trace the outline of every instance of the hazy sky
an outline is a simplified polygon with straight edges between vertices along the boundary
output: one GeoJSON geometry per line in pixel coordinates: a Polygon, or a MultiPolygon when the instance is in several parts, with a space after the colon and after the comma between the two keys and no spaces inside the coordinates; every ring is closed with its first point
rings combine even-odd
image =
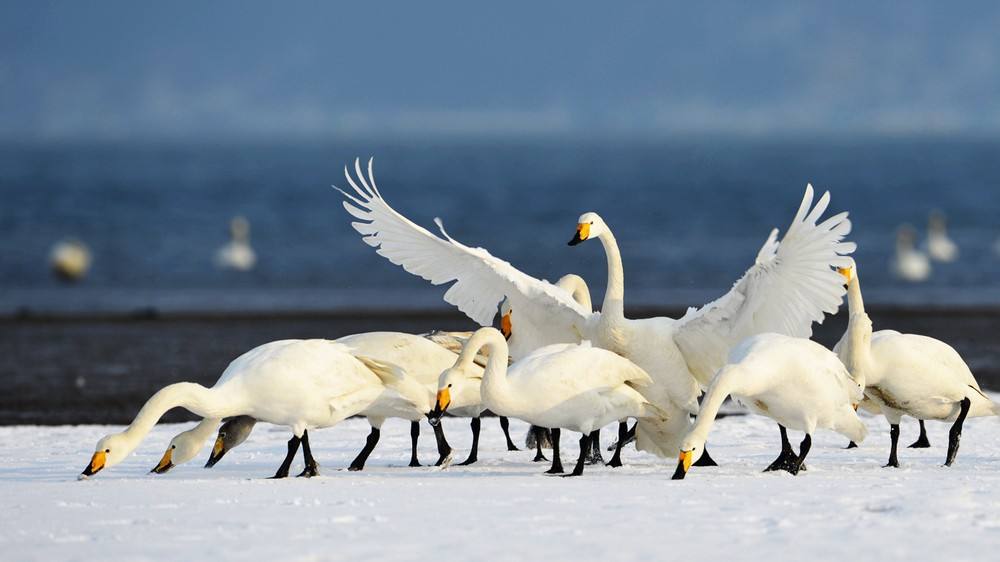
{"type": "Polygon", "coordinates": [[[654,2],[443,2],[53,2],[0,0],[0,137],[38,139],[87,138],[159,138],[451,133],[664,134],[708,131],[758,134],[807,131],[899,133],[924,132],[1000,133],[1000,3],[980,1],[957,6],[942,2],[741,2],[712,7],[654,2]]]}

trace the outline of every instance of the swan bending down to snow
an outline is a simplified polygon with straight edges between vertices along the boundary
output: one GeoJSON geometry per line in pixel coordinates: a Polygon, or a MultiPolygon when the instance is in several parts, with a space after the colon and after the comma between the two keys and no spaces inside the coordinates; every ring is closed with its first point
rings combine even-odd
{"type": "Polygon", "coordinates": [[[896,277],[909,282],[918,282],[926,280],[931,272],[931,264],[926,254],[916,248],[916,231],[910,224],[904,224],[897,229],[896,249],[891,264],[892,271],[896,277]]]}
{"type": "Polygon", "coordinates": [[[265,344],[251,350],[234,360],[211,388],[187,382],[168,385],[153,395],[143,406],[133,421],[123,432],[107,435],[98,442],[91,460],[80,477],[86,478],[121,462],[137,447],[163,414],[175,407],[182,407],[202,417],[217,421],[229,416],[248,415],[265,422],[290,427],[294,435],[288,442],[288,454],[275,476],[285,477],[301,443],[306,465],[301,477],[318,474],[318,465],[313,458],[309,446],[307,430],[328,427],[362,411],[378,398],[386,386],[395,384],[403,375],[397,367],[351,354],[347,346],[327,340],[282,340],[265,344]]]}
{"type": "Polygon", "coordinates": [[[469,247],[450,237],[441,227],[442,239],[410,221],[387,204],[375,184],[371,160],[366,175],[355,161],[356,181],[345,167],[345,175],[354,192],[343,191],[345,210],[359,220],[351,224],[380,255],[436,285],[451,283],[443,298],[481,325],[490,325],[496,303],[507,297],[520,327],[510,340],[510,352],[515,362],[542,346],[558,343],[577,343],[584,340],[628,358],[651,376],[653,383],[644,392],[648,399],[667,414],[666,419],[642,418],[636,428],[637,448],[663,456],[673,455],[690,424],[685,414],[698,412],[697,397],[726,358],[729,349],[748,336],[766,331],[801,337],[810,337],[812,323],[837,310],[845,292],[842,279],[831,267],[842,266],[855,244],[842,241],[852,227],[844,212],[819,222],[830,201],[828,192],[813,205],[813,188],[808,185],[799,209],[780,242],[774,229],[759,252],[755,263],[725,296],[697,310],[691,308],[683,318],[626,319],[624,315],[624,276],[620,252],[608,226],[593,212],[579,218],[575,240],[600,239],[608,261],[608,282],[601,313],[585,309],[554,285],[527,275],[483,249],[469,247]]]}
{"type": "Polygon", "coordinates": [[[851,348],[855,356],[848,368],[862,373],[866,382],[865,396],[877,405],[890,424],[891,448],[887,467],[899,467],[897,455],[900,420],[904,414],[922,420],[952,421],[945,466],[950,466],[956,458],[964,420],[968,417],[1000,415],[1000,407],[984,394],[968,366],[951,346],[930,337],[884,330],[873,333],[871,321],[867,319],[856,266],[852,264],[840,271],[848,282],[849,334],[857,322],[859,336],[845,335],[835,348],[842,355],[851,348]]]}
{"type": "Polygon", "coordinates": [[[797,475],[811,447],[811,436],[817,428],[831,429],[860,443],[866,435],[868,430],[854,409],[863,397],[864,381],[854,379],[836,355],[819,344],[803,338],[795,338],[777,334],[761,334],[749,338],[732,350],[728,364],[721,369],[710,385],[695,423],[681,444],[678,463],[673,479],[683,479],[706,439],[721,405],[729,395],[753,412],[773,419],[780,425],[782,437],[782,452],[767,470],[785,470],[797,475]],[[806,433],[797,456],[787,444],[786,427],[806,433]]]}
{"type": "Polygon", "coordinates": [[[928,226],[927,249],[929,257],[935,261],[944,262],[952,262],[958,258],[959,252],[957,244],[950,238],[947,232],[947,225],[944,213],[940,211],[934,211],[929,215],[928,226]]]}
{"type": "MultiPolygon", "coordinates": [[[[419,423],[432,409],[440,373],[453,364],[462,345],[448,340],[464,341],[462,334],[442,332],[427,337],[397,332],[370,332],[346,336],[334,341],[346,346],[352,355],[365,357],[400,367],[403,374],[399,381],[385,388],[376,400],[359,413],[369,421],[371,429],[363,449],[351,463],[349,470],[361,470],[380,439],[381,426],[387,418],[399,418],[411,421],[411,467],[421,466],[417,457],[417,445],[420,432],[419,423]]],[[[171,442],[154,472],[161,473],[194,458],[217,425],[217,420],[205,419],[191,430],[178,434],[171,442]]],[[[229,451],[243,442],[252,430],[257,421],[251,417],[242,416],[229,421],[221,428],[206,467],[214,466],[229,451]]],[[[449,462],[452,451],[445,438],[441,427],[435,426],[434,431],[438,446],[439,458],[436,464],[440,466],[449,462]]],[[[473,441],[478,444],[478,423],[473,423],[473,441]]],[[[502,422],[508,442],[512,447],[505,418],[502,422]]],[[[470,456],[475,461],[475,448],[470,456]]],[[[482,407],[474,415],[481,414],[482,407]]]]}
{"type": "MultiPolygon", "coordinates": [[[[435,414],[439,415],[449,409],[452,390],[463,381],[477,377],[472,358],[484,348],[489,358],[481,382],[482,400],[489,409],[497,414],[518,418],[540,427],[552,428],[554,433],[559,429],[567,429],[581,433],[579,458],[571,476],[583,474],[586,453],[590,448],[591,433],[612,421],[662,414],[644,398],[640,391],[652,381],[643,370],[626,359],[609,351],[583,344],[556,344],[539,349],[509,366],[507,341],[500,332],[492,328],[481,328],[470,338],[454,366],[442,375],[435,414]]],[[[563,472],[558,451],[558,437],[554,435],[553,464],[548,473],[563,472]]]]}

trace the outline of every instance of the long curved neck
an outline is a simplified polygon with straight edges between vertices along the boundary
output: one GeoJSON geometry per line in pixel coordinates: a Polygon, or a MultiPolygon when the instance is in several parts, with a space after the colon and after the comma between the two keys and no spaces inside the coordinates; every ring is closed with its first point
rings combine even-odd
{"type": "Polygon", "coordinates": [[[557,282],[557,286],[569,292],[574,300],[589,312],[593,310],[592,302],[589,288],[584,280],[580,276],[572,274],[567,274],[557,282]]]}
{"type": "Polygon", "coordinates": [[[457,363],[465,365],[470,364],[482,349],[489,357],[483,374],[482,391],[484,397],[489,396],[497,399],[504,400],[508,397],[509,391],[507,379],[507,371],[509,351],[508,344],[500,332],[492,328],[483,328],[476,331],[469,339],[462,351],[457,363]]]}
{"type": "Polygon", "coordinates": [[[624,318],[624,275],[621,255],[616,240],[610,230],[606,228],[599,238],[605,250],[607,261],[607,285],[601,313],[603,317],[624,318]]]}
{"type": "Polygon", "coordinates": [[[841,353],[841,358],[852,378],[860,384],[864,385],[866,376],[872,363],[871,354],[872,323],[865,311],[858,277],[855,275],[848,284],[848,301],[849,315],[848,326],[841,353]]]}
{"type": "Polygon", "coordinates": [[[736,367],[728,366],[723,368],[716,376],[702,400],[696,420],[690,431],[690,435],[695,436],[702,444],[706,440],[709,432],[725,400],[733,390],[733,379],[736,367]]]}
{"type": "Polygon", "coordinates": [[[143,439],[162,416],[168,411],[176,407],[183,407],[196,414],[208,418],[222,418],[237,412],[231,412],[225,403],[219,399],[217,392],[194,383],[175,383],[167,386],[157,392],[145,403],[131,423],[122,433],[128,440],[134,449],[143,439]]]}

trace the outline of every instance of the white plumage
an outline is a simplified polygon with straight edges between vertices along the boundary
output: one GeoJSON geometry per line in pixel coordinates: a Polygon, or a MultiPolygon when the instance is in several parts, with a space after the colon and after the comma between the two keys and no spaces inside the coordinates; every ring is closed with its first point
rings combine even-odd
{"type": "Polygon", "coordinates": [[[903,224],[897,231],[895,253],[891,262],[891,270],[897,278],[911,282],[918,282],[926,280],[931,275],[931,264],[928,256],[916,248],[916,231],[911,225],[903,224]]]}

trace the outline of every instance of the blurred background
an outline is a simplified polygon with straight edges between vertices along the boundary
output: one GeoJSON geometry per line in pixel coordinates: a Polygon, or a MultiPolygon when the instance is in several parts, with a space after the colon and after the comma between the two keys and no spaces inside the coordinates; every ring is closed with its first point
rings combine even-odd
{"type": "MultiPolygon", "coordinates": [[[[39,3],[0,2],[0,374],[15,390],[0,399],[0,423],[126,421],[154,387],[181,379],[212,381],[232,357],[272,338],[336,336],[371,329],[471,328],[471,324],[441,301],[443,292],[387,263],[359,240],[331,185],[344,187],[343,166],[374,155],[379,188],[397,209],[426,227],[439,215],[454,238],[487,249],[533,275],[553,280],[570,271],[585,276],[598,303],[606,280],[601,247],[566,248],[580,212],[597,210],[613,228],[624,253],[628,304],[634,314],[679,314],[723,293],[747,269],[772,227],[786,228],[808,183],[833,193],[831,211],[850,210],[859,267],[878,326],[921,331],[955,344],[977,372],[1000,383],[1000,219],[1000,7],[991,2],[941,3],[804,5],[791,2],[722,3],[709,7],[663,2],[471,5],[460,2],[351,5],[316,2],[39,3]]],[[[828,321],[817,336],[835,340],[843,325],[828,321]]]]}

